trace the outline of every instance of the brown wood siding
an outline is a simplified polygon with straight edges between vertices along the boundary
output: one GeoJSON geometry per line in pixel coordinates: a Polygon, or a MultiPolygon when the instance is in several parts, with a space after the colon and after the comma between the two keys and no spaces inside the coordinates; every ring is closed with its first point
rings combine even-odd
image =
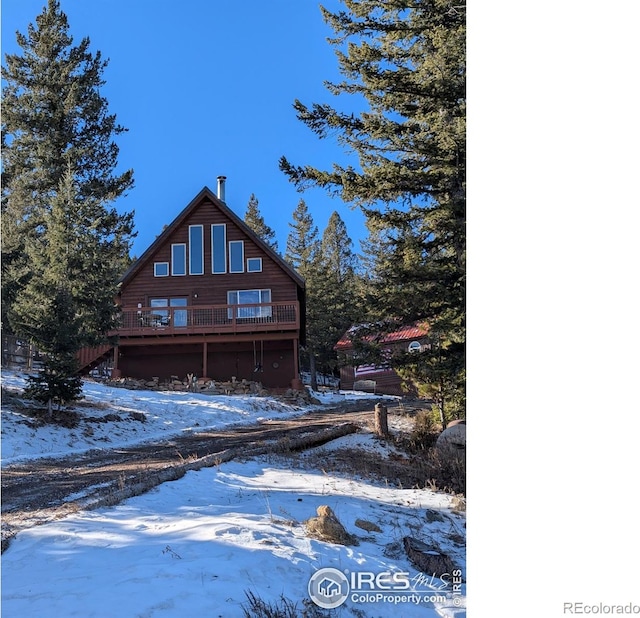
{"type": "Polygon", "coordinates": [[[361,380],[371,380],[376,383],[375,390],[376,394],[396,395],[401,396],[403,395],[414,394],[406,390],[403,390],[401,379],[395,372],[373,373],[368,374],[355,378],[353,367],[348,366],[340,368],[340,388],[344,390],[353,390],[354,384],[361,380]]]}
{"type": "Polygon", "coordinates": [[[207,375],[203,376],[203,344],[161,345],[149,346],[143,345],[120,348],[119,367],[123,376],[150,380],[156,376],[162,381],[169,380],[173,375],[183,380],[189,372],[199,377],[208,377],[216,381],[230,381],[234,375],[239,382],[243,379],[261,382],[266,388],[277,388],[288,387],[295,376],[292,341],[278,341],[254,342],[247,341],[236,343],[207,343],[207,375]]]}
{"type": "Polygon", "coordinates": [[[226,382],[234,375],[236,379],[259,380],[267,387],[280,388],[290,386],[293,379],[297,379],[297,345],[304,327],[304,281],[284,262],[266,248],[232,211],[205,188],[168,226],[124,276],[118,301],[122,308],[122,325],[119,331],[119,369],[123,376],[148,379],[158,376],[162,381],[175,375],[183,379],[187,373],[226,382]],[[244,241],[244,269],[249,258],[262,258],[262,272],[212,274],[212,250],[211,225],[226,224],[226,245],[227,271],[229,267],[229,241],[244,241]],[[250,317],[229,313],[227,291],[271,289],[271,304],[261,304],[261,310],[270,312],[250,317]],[[204,275],[189,275],[189,227],[200,224],[203,228],[204,254],[204,275]],[[171,275],[171,248],[173,244],[186,244],[186,276],[171,275]],[[176,306],[167,308],[159,319],[150,306],[151,298],[187,298],[187,310],[176,306]],[[155,262],[169,262],[169,276],[154,277],[155,262]],[[256,360],[254,345],[260,352],[260,370],[255,372],[256,360]],[[204,354],[205,343],[207,347],[206,364],[204,354]]]}
{"type": "Polygon", "coordinates": [[[227,304],[227,291],[254,289],[271,289],[271,302],[297,301],[297,285],[277,263],[211,202],[205,199],[192,213],[179,228],[174,231],[159,247],[140,272],[123,286],[120,297],[121,306],[130,308],[136,307],[139,303],[147,307],[151,298],[178,297],[186,297],[189,305],[227,304]],[[262,258],[263,271],[259,273],[211,274],[211,224],[226,224],[227,258],[229,241],[238,240],[244,241],[244,254],[245,270],[247,258],[262,258]],[[204,275],[194,275],[159,277],[154,277],[154,262],[171,262],[171,245],[179,243],[187,244],[187,273],[188,267],[189,225],[202,225],[204,238],[204,275]]]}
{"type": "MultiPolygon", "coordinates": [[[[356,382],[360,380],[372,380],[376,382],[376,393],[392,395],[407,395],[416,396],[415,390],[407,386],[403,387],[402,379],[394,372],[372,372],[361,375],[355,376],[355,367],[351,365],[341,367],[340,372],[341,388],[345,390],[351,390],[356,382]]],[[[408,339],[391,343],[386,346],[391,350],[406,349],[412,339],[408,339]]],[[[352,349],[347,349],[342,351],[348,357],[352,357],[353,353],[352,349]]],[[[417,340],[422,344],[427,344],[427,338],[418,338],[417,340]]]]}

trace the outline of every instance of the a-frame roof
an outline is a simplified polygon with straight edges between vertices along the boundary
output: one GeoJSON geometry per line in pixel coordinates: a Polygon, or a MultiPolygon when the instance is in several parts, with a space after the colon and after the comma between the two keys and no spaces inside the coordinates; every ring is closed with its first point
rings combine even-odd
{"type": "Polygon", "coordinates": [[[206,199],[210,201],[251,239],[254,243],[262,248],[296,283],[301,288],[305,288],[304,278],[299,275],[293,267],[289,264],[266,243],[241,219],[206,186],[205,186],[174,220],[162,232],[134,263],[129,267],[120,280],[121,284],[125,284],[129,281],[149,262],[156,251],[164,242],[202,203],[206,199]]]}

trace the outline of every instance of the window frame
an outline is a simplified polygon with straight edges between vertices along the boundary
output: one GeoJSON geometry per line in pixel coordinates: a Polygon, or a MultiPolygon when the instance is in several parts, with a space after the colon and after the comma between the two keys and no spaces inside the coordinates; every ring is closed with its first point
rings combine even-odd
{"type": "Polygon", "coordinates": [[[175,296],[173,297],[157,297],[149,298],[149,305],[152,309],[151,313],[161,316],[161,325],[165,326],[182,327],[187,327],[187,309],[189,305],[188,297],[184,296],[175,296]]]}
{"type": "Polygon", "coordinates": [[[228,272],[233,274],[244,273],[245,271],[245,261],[244,240],[233,240],[228,242],[228,251],[229,255],[228,268],[228,272]],[[241,255],[239,260],[240,270],[233,270],[233,263],[232,248],[239,245],[241,248],[241,255]]]}
{"type": "Polygon", "coordinates": [[[193,225],[189,225],[189,242],[188,240],[189,248],[188,252],[189,272],[189,276],[197,276],[204,275],[205,250],[204,243],[204,225],[200,224],[195,224],[193,225]],[[193,246],[195,245],[194,241],[194,234],[198,228],[199,230],[199,236],[198,240],[200,244],[201,252],[201,258],[199,266],[200,272],[195,271],[194,266],[193,246]]]}
{"type": "Polygon", "coordinates": [[[263,262],[262,257],[248,257],[250,258],[246,258],[246,272],[249,273],[253,273],[262,272],[263,268],[263,262]],[[254,261],[252,262],[257,262],[259,263],[259,267],[258,269],[254,269],[250,268],[250,262],[254,261]]]}
{"type": "Polygon", "coordinates": [[[227,304],[234,307],[228,309],[228,318],[231,319],[235,316],[236,319],[272,318],[273,314],[272,307],[244,307],[242,313],[252,312],[252,315],[240,315],[242,306],[245,305],[262,305],[272,302],[272,292],[271,288],[251,288],[253,289],[231,290],[227,291],[227,304]],[[240,302],[240,294],[257,293],[258,293],[258,302],[240,302]],[[235,295],[236,302],[232,302],[231,295],[235,295]],[[268,296],[268,300],[264,300],[263,296],[268,296]]]}
{"type": "Polygon", "coordinates": [[[171,243],[171,276],[187,276],[187,247],[186,243],[171,243]],[[183,251],[184,268],[184,272],[176,273],[175,265],[176,263],[175,250],[181,247],[183,251]]]}
{"type": "Polygon", "coordinates": [[[170,274],[170,267],[169,262],[154,262],[154,277],[168,277],[170,274]],[[158,266],[162,266],[166,267],[166,274],[158,274],[158,266]]]}
{"type": "Polygon", "coordinates": [[[226,224],[211,224],[211,270],[212,274],[227,274],[227,243],[226,224]],[[214,239],[214,230],[217,228],[222,228],[222,250],[223,270],[216,270],[216,249],[218,246],[214,239]]]}

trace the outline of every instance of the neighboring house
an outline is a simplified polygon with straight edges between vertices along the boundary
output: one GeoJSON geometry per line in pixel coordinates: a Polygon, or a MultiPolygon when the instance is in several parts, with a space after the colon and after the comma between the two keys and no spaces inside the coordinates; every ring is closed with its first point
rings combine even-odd
{"type": "MultiPolygon", "coordinates": [[[[345,356],[349,362],[340,369],[340,387],[345,390],[364,390],[381,394],[398,395],[406,394],[402,387],[402,381],[396,372],[389,367],[366,364],[357,364],[358,360],[350,337],[356,326],[344,334],[335,347],[337,351],[345,356]]],[[[378,342],[389,355],[399,350],[419,352],[427,343],[428,328],[425,322],[419,322],[411,325],[404,326],[393,332],[382,335],[378,342]]]]}
{"type": "Polygon", "coordinates": [[[122,277],[118,301],[121,308],[121,325],[117,332],[119,345],[82,351],[81,363],[85,372],[105,358],[112,358],[112,375],[148,379],[158,377],[161,381],[176,376],[183,380],[188,373],[225,382],[233,378],[260,381],[266,388],[300,387],[298,345],[304,345],[305,283],[295,270],[260,239],[224,202],[224,177],[218,177],[218,196],[205,187],[160,235],[122,277]]]}

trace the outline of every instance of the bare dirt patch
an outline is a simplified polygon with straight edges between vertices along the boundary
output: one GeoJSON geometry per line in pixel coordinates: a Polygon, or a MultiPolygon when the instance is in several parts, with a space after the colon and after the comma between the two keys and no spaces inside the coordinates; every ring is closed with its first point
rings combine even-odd
{"type": "Polygon", "coordinates": [[[158,443],[150,443],[119,449],[90,451],[84,454],[52,459],[43,458],[4,467],[2,473],[2,549],[6,547],[10,539],[20,530],[60,518],[79,510],[117,503],[127,498],[144,492],[160,483],[179,478],[189,470],[214,465],[233,458],[248,457],[269,452],[292,452],[296,449],[336,437],[336,428],[351,424],[350,432],[366,424],[373,408],[371,401],[347,402],[334,408],[309,413],[295,418],[266,421],[258,424],[219,431],[207,431],[158,443]]]}
{"type": "MultiPolygon", "coordinates": [[[[328,454],[299,455],[301,451],[355,431],[372,432],[374,419],[374,401],[360,400],[282,420],[271,420],[221,431],[207,431],[162,442],[117,449],[93,451],[60,459],[40,459],[8,466],[2,470],[2,551],[6,548],[12,537],[20,530],[55,520],[81,510],[116,504],[129,497],[143,493],[163,482],[178,479],[188,471],[229,461],[270,453],[273,457],[284,458],[291,467],[301,466],[372,478],[401,487],[435,487],[433,471],[419,454],[384,456],[377,452],[348,449],[332,450],[328,454]]],[[[409,431],[412,413],[403,406],[389,408],[389,415],[409,431]]],[[[407,440],[406,432],[401,430],[394,436],[398,443],[407,440]]],[[[443,483],[441,488],[461,492],[443,483]]]]}

